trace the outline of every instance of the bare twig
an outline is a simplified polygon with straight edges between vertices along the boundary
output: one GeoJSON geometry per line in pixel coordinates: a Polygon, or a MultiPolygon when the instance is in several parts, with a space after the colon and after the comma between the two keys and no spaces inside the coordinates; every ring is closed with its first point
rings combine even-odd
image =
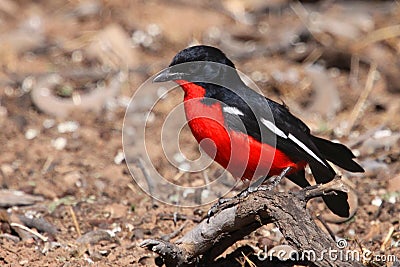
{"type": "Polygon", "coordinates": [[[89,244],[93,245],[103,240],[110,241],[118,241],[115,237],[115,235],[109,231],[100,229],[98,230],[91,231],[87,233],[86,233],[78,238],[77,239],[76,241],[79,243],[84,244],[89,244]]]}
{"type": "MultiPolygon", "coordinates": [[[[149,173],[145,166],[143,159],[139,157],[135,162],[136,166],[140,169],[147,183],[148,187],[148,194],[152,196],[156,188],[156,185],[153,179],[151,178],[149,173]]],[[[151,199],[153,208],[155,206],[157,206],[152,197],[151,199]]]]}
{"type": "Polygon", "coordinates": [[[319,213],[316,217],[323,225],[328,232],[332,239],[335,239],[335,235],[334,233],[325,220],[319,213]]]}
{"type": "Polygon", "coordinates": [[[172,233],[161,236],[161,239],[165,241],[168,241],[174,238],[179,235],[186,226],[188,223],[188,221],[185,221],[179,228],[172,232],[172,233]]]}
{"type": "Polygon", "coordinates": [[[350,68],[349,79],[350,86],[355,89],[358,85],[358,81],[360,68],[360,58],[356,55],[352,55],[351,58],[350,68]]]}
{"type": "Polygon", "coordinates": [[[71,217],[72,219],[77,232],[79,238],[81,236],[81,232],[78,221],[77,220],[76,215],[74,211],[72,206],[69,206],[69,211],[71,215],[71,217]]]}
{"type": "Polygon", "coordinates": [[[20,241],[20,238],[16,236],[6,233],[2,234],[0,234],[0,239],[7,239],[12,241],[16,243],[20,241]]]}
{"type": "Polygon", "coordinates": [[[366,83],[365,88],[359,98],[350,116],[348,126],[345,135],[348,135],[354,126],[354,125],[362,112],[363,109],[366,101],[371,92],[374,87],[375,75],[375,73],[377,69],[377,65],[374,63],[372,63],[369,71],[366,83]]]}
{"type": "Polygon", "coordinates": [[[315,31],[312,28],[309,11],[308,11],[300,1],[296,1],[292,3],[291,2],[290,7],[293,11],[299,18],[306,27],[310,33],[314,38],[316,40],[321,43],[324,43],[319,36],[314,34],[315,31]]]}
{"type": "Polygon", "coordinates": [[[40,78],[32,89],[31,94],[33,103],[42,111],[50,115],[61,117],[66,117],[71,112],[76,109],[96,111],[100,111],[108,100],[111,99],[117,95],[122,85],[127,80],[127,73],[120,73],[116,74],[111,78],[107,88],[97,88],[89,93],[81,95],[76,95],[70,99],[62,99],[52,94],[50,90],[63,82],[62,76],[55,74],[40,78]]]}
{"type": "Polygon", "coordinates": [[[389,230],[387,234],[383,240],[381,246],[381,251],[386,251],[386,246],[392,236],[394,232],[394,228],[395,229],[393,225],[389,228],[389,230]]]}
{"type": "Polygon", "coordinates": [[[48,156],[42,168],[41,172],[42,174],[46,174],[52,164],[53,160],[54,160],[52,156],[50,156],[52,155],[48,156]]]}
{"type": "Polygon", "coordinates": [[[378,126],[371,129],[370,129],[350,142],[347,143],[347,146],[351,148],[354,148],[370,138],[377,132],[383,129],[385,125],[383,124],[382,124],[378,126]]]}
{"type": "Polygon", "coordinates": [[[17,227],[26,231],[37,237],[43,241],[46,242],[48,241],[48,238],[35,231],[34,231],[27,227],[23,225],[16,223],[10,223],[10,226],[13,227],[17,227]]]}
{"type": "Polygon", "coordinates": [[[381,28],[371,32],[366,36],[357,42],[354,47],[357,50],[361,49],[373,43],[400,36],[400,24],[396,24],[398,25],[391,25],[387,27],[381,28]]]}
{"type": "Polygon", "coordinates": [[[32,218],[24,216],[18,216],[18,217],[22,224],[28,226],[26,227],[34,228],[41,232],[45,232],[49,234],[54,236],[56,235],[58,231],[56,227],[45,219],[46,218],[40,217],[34,217],[32,218]]]}
{"type": "Polygon", "coordinates": [[[0,207],[22,206],[27,205],[31,205],[37,202],[43,201],[43,197],[24,193],[24,192],[18,190],[4,189],[0,189],[0,207]]]}

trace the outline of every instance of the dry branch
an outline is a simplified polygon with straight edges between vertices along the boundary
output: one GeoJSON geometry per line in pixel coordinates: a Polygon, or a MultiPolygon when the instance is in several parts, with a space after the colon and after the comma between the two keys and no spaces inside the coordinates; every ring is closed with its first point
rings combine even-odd
{"type": "Polygon", "coordinates": [[[315,266],[363,266],[357,262],[348,262],[330,259],[328,253],[323,253],[328,249],[338,250],[335,242],[317,226],[306,208],[306,202],[312,198],[339,191],[348,191],[339,177],[326,184],[308,187],[296,192],[283,193],[268,190],[264,191],[258,191],[253,193],[236,205],[222,209],[208,221],[204,220],[181,238],[174,243],[167,242],[162,240],[144,240],[140,245],[152,250],[160,255],[167,266],[185,266],[206,264],[211,262],[233,244],[263,225],[270,223],[275,223],[291,246],[299,252],[313,250],[317,256],[321,255],[322,259],[315,260],[309,259],[315,266]]]}

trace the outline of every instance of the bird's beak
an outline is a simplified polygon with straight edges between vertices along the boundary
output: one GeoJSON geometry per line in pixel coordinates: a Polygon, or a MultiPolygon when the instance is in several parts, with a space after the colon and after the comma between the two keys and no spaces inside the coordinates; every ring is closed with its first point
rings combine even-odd
{"type": "Polygon", "coordinates": [[[171,70],[172,69],[168,68],[159,73],[153,80],[153,82],[163,82],[177,80],[184,79],[186,75],[186,73],[176,72],[171,71],[171,70]]]}

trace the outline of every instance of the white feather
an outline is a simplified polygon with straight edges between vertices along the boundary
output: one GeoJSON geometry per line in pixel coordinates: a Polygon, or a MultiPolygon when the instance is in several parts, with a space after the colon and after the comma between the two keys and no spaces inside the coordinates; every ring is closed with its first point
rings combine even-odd
{"type": "Polygon", "coordinates": [[[327,165],[310,149],[303,143],[298,139],[296,137],[289,133],[288,137],[305,151],[314,158],[325,166],[327,165]]]}
{"type": "Polygon", "coordinates": [[[244,116],[243,112],[241,112],[238,108],[229,106],[224,106],[223,108],[223,112],[225,112],[233,115],[237,115],[244,116]]]}
{"type": "Polygon", "coordinates": [[[274,123],[263,118],[261,118],[261,122],[271,131],[275,134],[283,138],[287,139],[288,137],[284,132],[274,125],[274,123]]]}

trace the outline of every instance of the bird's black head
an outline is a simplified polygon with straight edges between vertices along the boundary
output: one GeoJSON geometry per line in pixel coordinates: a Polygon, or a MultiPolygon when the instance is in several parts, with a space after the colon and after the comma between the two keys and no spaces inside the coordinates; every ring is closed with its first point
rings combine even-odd
{"type": "Polygon", "coordinates": [[[193,46],[185,49],[179,52],[173,59],[169,66],[171,67],[180,64],[190,62],[204,61],[220,63],[231,67],[235,69],[235,67],[231,60],[229,60],[223,52],[217,48],[211,46],[201,45],[193,46]]]}
{"type": "Polygon", "coordinates": [[[229,72],[236,73],[234,64],[226,56],[222,51],[217,48],[210,46],[200,45],[198,46],[193,46],[180,51],[173,59],[169,66],[169,68],[158,74],[153,81],[156,82],[172,81],[177,80],[184,80],[194,82],[215,82],[229,72]]]}

